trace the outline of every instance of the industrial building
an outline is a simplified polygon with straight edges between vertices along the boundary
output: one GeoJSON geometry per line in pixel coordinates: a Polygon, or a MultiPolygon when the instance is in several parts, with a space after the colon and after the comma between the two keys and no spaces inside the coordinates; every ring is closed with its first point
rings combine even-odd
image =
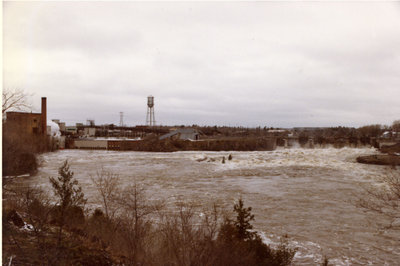
{"type": "Polygon", "coordinates": [[[41,113],[16,112],[6,112],[6,121],[4,127],[7,130],[18,132],[19,135],[23,134],[32,135],[37,135],[41,134],[43,135],[47,135],[47,113],[46,98],[42,96],[41,107],[41,113]]]}
{"type": "Polygon", "coordinates": [[[80,149],[91,149],[98,150],[96,149],[109,150],[123,150],[127,144],[133,143],[137,143],[139,139],[125,139],[111,138],[107,139],[97,138],[98,139],[94,138],[91,139],[88,138],[84,139],[76,139],[73,144],[73,148],[80,149]]]}

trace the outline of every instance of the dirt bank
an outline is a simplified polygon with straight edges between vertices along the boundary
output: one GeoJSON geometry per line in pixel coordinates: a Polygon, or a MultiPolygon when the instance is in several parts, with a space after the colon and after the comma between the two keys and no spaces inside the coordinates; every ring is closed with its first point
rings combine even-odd
{"type": "Polygon", "coordinates": [[[400,143],[396,143],[398,144],[390,145],[385,145],[380,148],[380,151],[383,153],[393,154],[394,153],[400,153],[400,143]]]}
{"type": "Polygon", "coordinates": [[[367,164],[387,165],[400,165],[400,156],[394,155],[370,155],[368,156],[363,156],[357,157],[357,162],[367,164]]]}

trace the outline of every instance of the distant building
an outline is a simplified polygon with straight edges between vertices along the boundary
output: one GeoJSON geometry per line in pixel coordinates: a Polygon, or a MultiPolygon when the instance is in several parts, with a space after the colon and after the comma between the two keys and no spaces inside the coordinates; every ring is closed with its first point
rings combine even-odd
{"type": "Polygon", "coordinates": [[[61,122],[60,119],[52,119],[52,121],[56,123],[57,124],[58,124],[60,132],[63,134],[64,134],[66,130],[66,126],[65,122],[61,122]]]}
{"type": "Polygon", "coordinates": [[[296,131],[312,131],[316,130],[329,129],[329,127],[294,127],[293,130],[296,131]]]}
{"type": "Polygon", "coordinates": [[[42,113],[14,112],[6,112],[6,116],[5,129],[8,130],[13,131],[19,134],[38,134],[47,135],[47,124],[46,99],[44,96],[42,99],[42,107],[41,105],[42,113]]]}
{"type": "Polygon", "coordinates": [[[174,139],[185,140],[199,140],[200,133],[195,129],[191,128],[180,128],[167,134],[163,135],[158,139],[162,140],[168,138],[174,139]]]}
{"type": "Polygon", "coordinates": [[[84,134],[85,136],[94,137],[96,133],[96,128],[92,127],[85,127],[84,130],[84,134]]]}
{"type": "Polygon", "coordinates": [[[65,132],[72,134],[77,134],[78,130],[76,126],[66,126],[65,128],[65,132]]]}
{"type": "Polygon", "coordinates": [[[74,141],[74,147],[80,149],[108,149],[108,140],[87,139],[86,139],[80,139],[74,141]]]}
{"type": "MultiPolygon", "coordinates": [[[[34,113],[14,112],[7,112],[6,115],[6,122],[5,126],[7,129],[15,131],[19,133],[36,134],[40,134],[43,132],[43,128],[41,127],[41,123],[42,117],[41,113],[34,113]]],[[[47,132],[47,127],[46,130],[47,132]]]]}
{"type": "Polygon", "coordinates": [[[61,132],[65,132],[66,130],[66,126],[65,122],[61,122],[57,125],[59,125],[60,129],[61,132]]]}

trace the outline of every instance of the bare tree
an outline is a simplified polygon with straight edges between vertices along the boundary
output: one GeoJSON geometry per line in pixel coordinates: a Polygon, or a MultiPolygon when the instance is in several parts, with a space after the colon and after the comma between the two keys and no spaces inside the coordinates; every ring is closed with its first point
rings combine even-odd
{"type": "Polygon", "coordinates": [[[105,213],[106,217],[109,219],[113,219],[120,205],[117,202],[118,196],[120,192],[119,183],[120,183],[119,176],[113,172],[107,171],[103,168],[96,173],[96,177],[90,176],[91,180],[92,181],[101,197],[102,203],[105,213]]]}
{"type": "Polygon", "coordinates": [[[385,216],[392,220],[392,222],[400,218],[400,170],[396,169],[391,169],[382,179],[384,186],[380,189],[373,187],[367,188],[364,196],[358,200],[358,206],[370,211],[376,212],[385,216]]]}
{"type": "Polygon", "coordinates": [[[159,245],[158,257],[155,258],[155,264],[161,264],[166,261],[173,265],[215,265],[215,249],[217,233],[219,229],[220,222],[222,221],[222,213],[215,203],[212,209],[199,209],[194,203],[186,202],[177,202],[176,205],[177,210],[170,213],[160,213],[160,225],[157,236],[159,245]]]}
{"type": "Polygon", "coordinates": [[[51,200],[43,190],[39,188],[33,187],[27,187],[17,191],[17,195],[21,204],[22,210],[26,217],[30,225],[32,225],[32,231],[37,249],[37,255],[42,261],[50,259],[53,257],[51,244],[49,246],[48,239],[50,214],[53,208],[51,200]]]}
{"type": "Polygon", "coordinates": [[[400,119],[398,120],[393,121],[392,125],[392,129],[395,131],[400,131],[400,119]]]}
{"type": "Polygon", "coordinates": [[[144,263],[148,256],[146,256],[148,249],[147,243],[150,241],[150,234],[152,227],[152,222],[151,215],[161,209],[163,205],[156,203],[152,203],[147,197],[146,188],[143,186],[135,182],[133,185],[129,186],[122,191],[119,199],[119,203],[123,211],[120,216],[121,224],[119,231],[121,242],[123,245],[120,250],[125,250],[125,253],[133,265],[144,263]]]}
{"type": "Polygon", "coordinates": [[[29,102],[29,98],[31,95],[20,89],[16,89],[12,90],[8,89],[4,89],[6,90],[3,90],[2,99],[2,114],[4,115],[5,112],[14,110],[15,111],[20,111],[33,108],[29,102]]]}

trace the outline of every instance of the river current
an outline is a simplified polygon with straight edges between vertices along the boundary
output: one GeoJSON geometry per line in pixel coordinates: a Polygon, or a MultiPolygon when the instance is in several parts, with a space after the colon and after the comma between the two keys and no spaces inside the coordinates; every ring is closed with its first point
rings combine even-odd
{"type": "Polygon", "coordinates": [[[326,149],[279,149],[274,151],[252,152],[203,152],[199,151],[166,153],[66,150],[41,155],[39,173],[33,177],[25,177],[19,181],[25,184],[38,185],[50,191],[49,176],[55,177],[62,162],[67,159],[86,196],[89,200],[88,205],[94,207],[99,204],[96,191],[90,179],[101,167],[119,175],[124,186],[136,182],[144,184],[152,197],[171,203],[180,200],[191,201],[203,206],[209,206],[215,202],[231,210],[236,199],[242,197],[246,206],[251,206],[255,217],[254,226],[257,231],[261,232],[264,240],[271,245],[278,245],[280,237],[287,234],[290,247],[298,248],[294,260],[294,265],[315,265],[321,263],[325,255],[329,259],[330,265],[400,265],[400,237],[399,230],[386,228],[391,222],[378,214],[367,212],[355,206],[355,202],[362,194],[366,187],[378,187],[383,185],[380,180],[389,170],[384,166],[357,164],[356,156],[376,153],[374,149],[366,148],[344,148],[340,149],[328,148],[326,149]],[[231,160],[227,160],[229,154],[233,155],[231,160]],[[222,163],[224,155],[226,160],[222,163]]]}

